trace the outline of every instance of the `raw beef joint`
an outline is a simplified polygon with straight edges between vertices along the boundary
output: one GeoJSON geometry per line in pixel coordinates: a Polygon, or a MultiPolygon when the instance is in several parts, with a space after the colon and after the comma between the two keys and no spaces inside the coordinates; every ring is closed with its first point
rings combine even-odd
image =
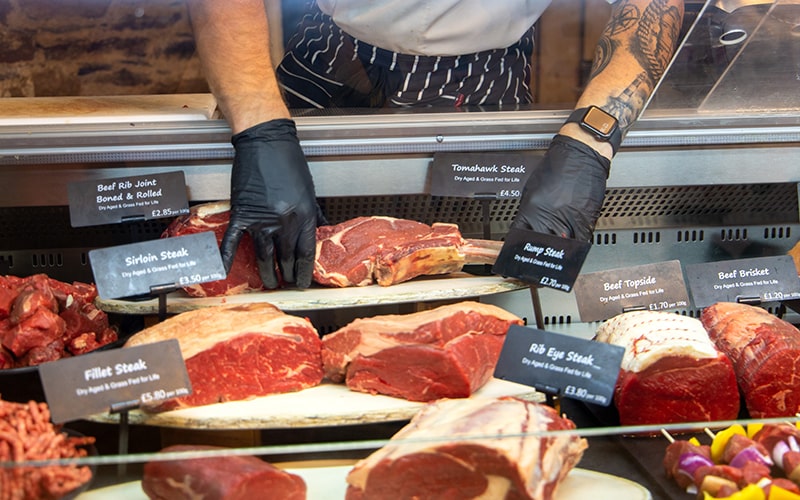
{"type": "MultiPolygon", "coordinates": [[[[245,233],[240,241],[238,250],[226,279],[191,285],[183,289],[192,297],[206,297],[230,295],[263,290],[263,284],[260,277],[256,260],[253,241],[249,234],[245,233]]],[[[175,218],[161,236],[168,237],[180,236],[210,231],[214,233],[218,243],[221,243],[229,222],[229,213],[230,205],[226,202],[217,202],[193,206],[188,215],[175,218]]]]}
{"type": "Polygon", "coordinates": [[[587,446],[586,440],[574,434],[565,432],[546,434],[546,431],[562,431],[576,428],[573,422],[560,416],[550,407],[510,397],[494,399],[441,400],[425,406],[384,446],[356,464],[347,477],[348,489],[345,497],[349,500],[401,498],[408,499],[456,498],[461,499],[528,499],[545,500],[554,498],[559,485],[581,458],[587,446]]]}
{"type": "Polygon", "coordinates": [[[174,445],[162,449],[162,453],[173,453],[179,458],[172,460],[154,460],[145,464],[143,470],[142,489],[149,499],[157,500],[180,500],[203,499],[238,500],[265,498],[277,500],[305,500],[307,487],[301,476],[286,472],[252,455],[233,455],[225,453],[226,448],[212,446],[190,445],[174,445]],[[192,458],[193,451],[195,457],[206,454],[199,458],[192,458]]]}
{"type": "MultiPolygon", "coordinates": [[[[322,226],[317,229],[317,252],[313,278],[320,285],[339,287],[363,286],[375,283],[385,286],[409,280],[417,276],[443,274],[461,270],[465,264],[493,264],[503,242],[487,240],[463,239],[456,225],[440,223],[429,225],[414,221],[377,216],[356,218],[333,226],[322,226]]],[[[190,296],[199,297],[229,295],[264,290],[259,274],[252,239],[246,234],[241,241],[229,273],[225,279],[191,286],[184,289],[190,296]]],[[[225,201],[192,206],[190,214],[176,218],[163,233],[161,237],[172,237],[212,230],[220,243],[229,223],[229,204],[225,201]]]]}
{"type": "Polygon", "coordinates": [[[307,319],[286,314],[269,303],[217,306],[182,313],[136,333],[125,343],[127,347],[171,339],[178,339],[193,391],[190,395],[168,400],[151,409],[161,411],[228,401],[240,400],[276,393],[292,392],[318,385],[323,377],[321,358],[321,342],[316,330],[307,319]]]}
{"type": "Polygon", "coordinates": [[[719,349],[727,354],[733,363],[739,386],[751,418],[763,418],[793,416],[800,412],[800,331],[791,324],[774,316],[762,308],[739,303],[721,302],[703,309],[701,320],[719,349]]]}
{"type": "Polygon", "coordinates": [[[726,355],[718,351],[698,319],[667,312],[635,311],[617,315],[598,326],[596,340],[626,348],[615,387],[614,399],[622,425],[646,425],[735,419],[739,411],[739,398],[733,366],[726,355]]]}
{"type": "Polygon", "coordinates": [[[317,229],[317,253],[314,271],[314,280],[320,284],[338,287],[363,286],[375,283],[385,286],[406,281],[418,276],[444,274],[460,271],[466,263],[494,263],[501,243],[482,240],[465,240],[455,224],[437,223],[431,225],[409,220],[375,216],[356,218],[333,226],[322,226],[317,229]]]}
{"type": "Polygon", "coordinates": [[[407,315],[384,315],[358,319],[323,337],[322,359],[326,377],[335,382],[345,381],[348,387],[354,391],[383,394],[413,401],[429,401],[441,398],[467,398],[491,378],[508,329],[513,324],[521,325],[523,320],[497,306],[467,301],[407,315]]]}

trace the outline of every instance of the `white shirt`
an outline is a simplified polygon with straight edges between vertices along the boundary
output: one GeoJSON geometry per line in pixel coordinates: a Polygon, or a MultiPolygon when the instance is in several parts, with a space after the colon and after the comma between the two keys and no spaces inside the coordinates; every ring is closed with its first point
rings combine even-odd
{"type": "Polygon", "coordinates": [[[320,9],[332,17],[335,23],[347,33],[360,40],[381,48],[404,54],[439,56],[451,56],[507,47],[518,41],[540,16],[552,0],[317,0],[320,9]]]}

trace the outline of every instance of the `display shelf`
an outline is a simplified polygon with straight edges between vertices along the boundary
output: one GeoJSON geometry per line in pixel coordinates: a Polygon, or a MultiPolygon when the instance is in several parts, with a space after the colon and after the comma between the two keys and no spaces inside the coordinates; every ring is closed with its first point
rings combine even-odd
{"type": "MultiPolygon", "coordinates": [[[[166,312],[172,314],[226,304],[257,303],[268,302],[284,311],[299,311],[333,309],[446,300],[469,299],[523,289],[529,286],[518,280],[493,276],[477,276],[462,272],[438,276],[419,277],[409,281],[388,286],[371,285],[362,287],[328,288],[315,285],[308,289],[286,289],[207,298],[190,297],[183,291],[169,293],[166,297],[166,312]]],[[[159,312],[159,303],[157,298],[138,301],[100,298],[97,302],[98,307],[108,313],[133,314],[154,314],[159,312]]]]}
{"type": "MultiPolygon", "coordinates": [[[[130,424],[189,429],[237,430],[254,429],[273,429],[365,424],[392,421],[409,420],[424,404],[383,395],[351,391],[344,384],[326,383],[296,392],[270,395],[247,400],[220,403],[159,413],[149,413],[139,410],[131,411],[128,416],[130,424]]],[[[498,379],[491,379],[470,397],[475,399],[505,396],[514,396],[537,402],[544,402],[543,394],[528,386],[498,379]]],[[[119,414],[109,414],[92,415],[89,420],[105,423],[119,423],[119,414]]]]}

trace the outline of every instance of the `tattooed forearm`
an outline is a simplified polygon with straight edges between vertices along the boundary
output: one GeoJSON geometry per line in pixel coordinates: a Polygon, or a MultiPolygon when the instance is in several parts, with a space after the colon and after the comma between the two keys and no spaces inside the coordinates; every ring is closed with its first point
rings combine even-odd
{"type": "Polygon", "coordinates": [[[631,51],[648,75],[650,83],[654,85],[662,75],[670,60],[676,45],[682,19],[679,9],[669,5],[665,0],[658,0],[651,3],[646,7],[638,24],[635,36],[632,40],[631,51]]]}
{"type": "Polygon", "coordinates": [[[643,107],[645,102],[648,98],[650,87],[645,84],[647,77],[644,72],[641,72],[626,89],[617,96],[609,97],[603,108],[615,116],[618,120],[619,125],[623,130],[627,130],[633,123],[643,107]]]}

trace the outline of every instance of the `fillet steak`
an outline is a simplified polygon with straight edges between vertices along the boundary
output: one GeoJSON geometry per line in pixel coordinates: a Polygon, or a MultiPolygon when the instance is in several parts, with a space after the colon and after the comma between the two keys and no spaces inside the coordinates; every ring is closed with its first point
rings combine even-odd
{"type": "Polygon", "coordinates": [[[491,378],[509,326],[524,323],[520,318],[496,306],[468,301],[405,315],[384,315],[357,319],[322,338],[322,360],[326,377],[335,382],[344,381],[351,390],[398,397],[413,401],[429,401],[441,398],[467,398],[491,378]]]}
{"type": "MultiPolygon", "coordinates": [[[[462,238],[457,225],[440,223],[429,225],[415,221],[376,216],[356,218],[333,226],[322,226],[317,229],[317,249],[313,278],[318,284],[335,287],[365,286],[375,283],[384,286],[402,282],[423,275],[444,274],[461,270],[465,264],[493,264],[499,252],[503,242],[462,238]]],[[[260,278],[252,239],[246,233],[240,243],[230,271],[225,279],[185,287],[187,294],[194,297],[222,296],[263,290],[263,284],[260,278]]],[[[175,219],[163,233],[161,237],[171,237],[213,230],[219,244],[229,224],[229,202],[215,202],[192,207],[189,214],[175,219]]]]}
{"type": "Polygon", "coordinates": [[[730,302],[719,302],[704,309],[701,315],[701,321],[718,348],[730,357],[746,407],[752,418],[766,418],[796,415],[800,409],[800,364],[800,331],[791,324],[774,316],[760,307],[730,302]]]}
{"type": "Polygon", "coordinates": [[[570,433],[541,434],[547,431],[575,429],[573,422],[560,416],[550,407],[510,397],[492,399],[442,400],[426,405],[384,446],[356,464],[347,477],[348,489],[345,497],[349,500],[396,498],[492,498],[534,499],[544,500],[553,498],[561,482],[579,461],[588,445],[586,440],[570,433]]]}
{"type": "Polygon", "coordinates": [[[614,393],[614,400],[622,425],[646,425],[735,419],[739,411],[739,398],[733,366],[727,356],[716,349],[699,319],[666,312],[634,311],[618,315],[602,323],[597,329],[596,340],[625,348],[614,393]]]}
{"type": "Polygon", "coordinates": [[[224,452],[227,448],[212,446],[190,445],[174,445],[162,449],[162,453],[181,453],[186,456],[178,459],[150,461],[144,465],[141,486],[148,498],[162,500],[187,500],[204,498],[222,500],[242,500],[266,497],[277,500],[305,500],[307,487],[301,477],[282,470],[252,455],[238,455],[222,454],[198,458],[190,458],[191,452],[224,452]]]}
{"type": "Polygon", "coordinates": [[[153,411],[163,411],[186,407],[246,399],[276,393],[292,392],[318,385],[323,377],[321,357],[321,342],[316,330],[308,319],[286,314],[271,304],[260,303],[256,304],[215,306],[181,313],[137,333],[126,341],[125,348],[174,338],[178,340],[193,390],[192,394],[164,401],[149,409],[153,411]]]}

